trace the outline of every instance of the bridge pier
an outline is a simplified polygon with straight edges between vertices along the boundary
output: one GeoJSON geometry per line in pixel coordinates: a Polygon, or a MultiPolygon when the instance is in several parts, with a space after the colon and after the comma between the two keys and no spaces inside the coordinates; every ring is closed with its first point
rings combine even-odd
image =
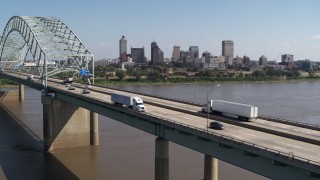
{"type": "Polygon", "coordinates": [[[169,180],[169,155],[168,140],[158,137],[155,141],[155,180],[169,180]]]}
{"type": "Polygon", "coordinates": [[[24,85],[20,83],[19,84],[19,102],[23,102],[24,100],[24,85]]]}
{"type": "Polygon", "coordinates": [[[98,114],[92,111],[90,111],[90,145],[99,145],[99,139],[98,122],[98,114]]]}
{"type": "Polygon", "coordinates": [[[63,148],[83,146],[94,145],[99,145],[98,128],[98,115],[95,113],[62,100],[54,99],[54,96],[50,95],[42,95],[41,99],[43,106],[43,124],[44,146],[44,151],[50,151],[54,149],[63,148]]]}
{"type": "Polygon", "coordinates": [[[205,154],[204,163],[204,180],[218,180],[218,159],[217,159],[205,154]]]}

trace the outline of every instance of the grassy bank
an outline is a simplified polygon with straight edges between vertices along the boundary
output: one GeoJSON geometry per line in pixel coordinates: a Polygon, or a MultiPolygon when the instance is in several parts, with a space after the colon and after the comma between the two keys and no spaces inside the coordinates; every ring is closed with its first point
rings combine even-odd
{"type": "MultiPolygon", "coordinates": [[[[148,84],[152,85],[153,84],[185,84],[202,83],[204,84],[216,82],[222,83],[227,82],[289,82],[311,80],[320,80],[320,76],[315,76],[313,77],[294,77],[290,78],[286,77],[287,78],[281,77],[206,77],[208,78],[202,77],[169,77],[166,79],[162,78],[150,79],[143,79],[137,80],[133,78],[130,78],[122,80],[116,79],[112,79],[106,80],[102,78],[96,78],[95,81],[95,85],[105,86],[106,85],[121,85],[148,84]]],[[[1,79],[1,86],[3,87],[7,87],[18,86],[18,83],[16,82],[5,79],[1,79]]],[[[76,80],[76,82],[80,82],[80,80],[76,80]]],[[[84,82],[83,80],[82,83],[84,82]]]]}
{"type": "Polygon", "coordinates": [[[2,88],[3,87],[7,87],[18,86],[19,84],[19,83],[6,79],[0,79],[1,83],[2,88]]]}

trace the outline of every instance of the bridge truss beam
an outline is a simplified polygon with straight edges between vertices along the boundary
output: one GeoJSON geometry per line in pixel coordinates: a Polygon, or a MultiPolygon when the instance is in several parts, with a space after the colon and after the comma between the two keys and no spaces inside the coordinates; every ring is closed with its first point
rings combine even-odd
{"type": "Polygon", "coordinates": [[[43,81],[48,77],[57,74],[61,72],[70,71],[77,73],[82,69],[89,69],[89,63],[94,61],[94,56],[86,47],[74,32],[62,21],[53,17],[41,17],[19,16],[14,16],[7,23],[2,35],[0,38],[0,66],[4,68],[4,61],[11,70],[15,70],[24,71],[23,64],[27,62],[34,62],[36,67],[37,72],[42,78],[43,83],[46,88],[46,81],[43,81]],[[29,52],[31,57],[27,57],[29,52]]]}

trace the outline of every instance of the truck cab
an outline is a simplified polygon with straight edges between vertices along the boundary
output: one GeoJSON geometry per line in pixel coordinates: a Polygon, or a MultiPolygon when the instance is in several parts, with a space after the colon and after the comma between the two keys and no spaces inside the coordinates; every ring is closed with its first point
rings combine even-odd
{"type": "Polygon", "coordinates": [[[209,103],[207,104],[203,104],[202,108],[202,112],[207,113],[208,113],[209,110],[209,113],[212,113],[211,107],[211,103],[209,103]],[[208,109],[208,104],[209,104],[209,108],[208,109]]]}
{"type": "Polygon", "coordinates": [[[32,82],[33,80],[34,82],[34,75],[28,75],[27,78],[27,80],[32,82]]]}
{"type": "Polygon", "coordinates": [[[141,99],[138,97],[133,97],[133,102],[132,106],[133,110],[135,110],[145,112],[145,107],[143,102],[142,99],[141,99]]]}

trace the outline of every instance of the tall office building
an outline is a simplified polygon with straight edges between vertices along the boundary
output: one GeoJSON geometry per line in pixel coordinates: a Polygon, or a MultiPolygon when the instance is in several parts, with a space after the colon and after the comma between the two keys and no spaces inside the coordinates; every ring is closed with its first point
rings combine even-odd
{"type": "Polygon", "coordinates": [[[127,40],[124,35],[123,37],[122,35],[122,37],[119,42],[119,59],[121,63],[124,62],[128,61],[127,60],[127,40]]]}
{"type": "Polygon", "coordinates": [[[189,50],[191,54],[190,53],[191,58],[198,58],[199,56],[199,50],[198,46],[191,46],[190,45],[189,50]]]}
{"type": "Polygon", "coordinates": [[[131,55],[132,61],[136,63],[137,64],[142,64],[146,63],[145,60],[145,55],[144,48],[132,48],[131,46],[131,55]]]}
{"type": "Polygon", "coordinates": [[[163,63],[164,61],[164,56],[162,51],[158,46],[156,42],[152,42],[151,45],[151,65],[158,65],[163,63]]]}
{"type": "Polygon", "coordinates": [[[173,47],[173,49],[172,60],[175,61],[181,60],[180,59],[180,46],[176,45],[173,47]]]}
{"type": "Polygon", "coordinates": [[[192,57],[190,55],[190,51],[180,51],[180,61],[184,63],[186,63],[186,59],[192,57]]]}
{"type": "Polygon", "coordinates": [[[205,58],[205,62],[209,62],[210,60],[211,53],[207,51],[206,51],[202,53],[202,57],[205,58]]]}
{"type": "Polygon", "coordinates": [[[294,56],[290,54],[283,54],[281,57],[281,62],[284,63],[289,62],[293,62],[294,60],[294,56]]]}
{"type": "Polygon", "coordinates": [[[259,65],[266,66],[267,64],[267,57],[264,55],[262,55],[259,59],[259,65]]]}
{"type": "Polygon", "coordinates": [[[246,56],[243,56],[243,64],[245,65],[249,65],[251,60],[250,61],[250,57],[246,56]]]}
{"type": "Polygon", "coordinates": [[[222,41],[222,56],[226,57],[225,58],[225,60],[226,64],[231,65],[233,64],[234,52],[234,42],[230,40],[226,40],[222,41]]]}

